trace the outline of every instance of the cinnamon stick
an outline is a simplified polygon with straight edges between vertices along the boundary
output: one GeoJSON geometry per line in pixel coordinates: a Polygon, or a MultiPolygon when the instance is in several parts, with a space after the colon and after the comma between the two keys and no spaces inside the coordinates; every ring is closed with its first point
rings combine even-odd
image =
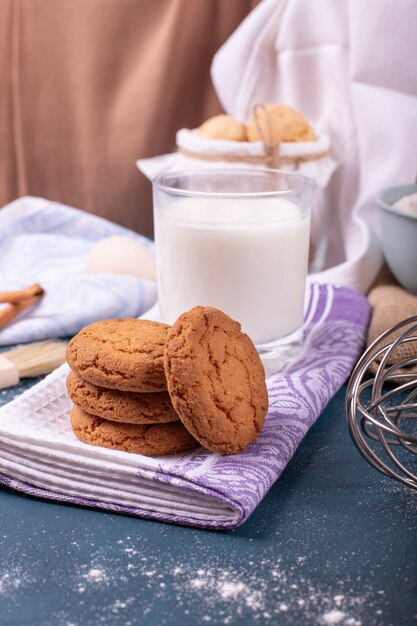
{"type": "Polygon", "coordinates": [[[41,296],[34,296],[23,300],[17,304],[10,304],[6,307],[0,310],[0,326],[4,326],[14,319],[17,315],[27,308],[38,302],[41,296]]]}
{"type": "Polygon", "coordinates": [[[20,290],[5,292],[0,293],[0,303],[9,303],[13,305],[17,305],[26,300],[34,298],[38,299],[44,295],[44,290],[40,284],[35,284],[31,286],[24,289],[20,290]]]}

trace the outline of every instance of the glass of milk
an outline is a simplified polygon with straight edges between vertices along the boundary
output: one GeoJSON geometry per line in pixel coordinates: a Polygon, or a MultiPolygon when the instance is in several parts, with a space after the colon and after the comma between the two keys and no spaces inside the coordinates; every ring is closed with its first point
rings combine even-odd
{"type": "Polygon", "coordinates": [[[154,202],[154,215],[159,303],[161,320],[171,325],[184,312],[198,305],[217,307],[242,324],[242,331],[248,334],[256,346],[268,372],[278,371],[298,354],[302,343],[303,310],[309,247],[311,180],[303,176],[271,169],[208,169],[208,170],[161,174],[153,180],[154,202]]]}

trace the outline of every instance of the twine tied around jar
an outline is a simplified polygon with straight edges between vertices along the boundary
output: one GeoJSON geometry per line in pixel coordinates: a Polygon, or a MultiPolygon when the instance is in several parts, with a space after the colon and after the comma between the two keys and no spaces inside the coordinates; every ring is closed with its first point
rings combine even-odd
{"type": "MultiPolygon", "coordinates": [[[[258,133],[263,144],[264,150],[264,157],[266,166],[274,169],[278,169],[280,164],[280,142],[273,142],[273,132],[271,118],[267,108],[264,104],[255,104],[253,108],[253,115],[258,133]],[[267,136],[265,136],[264,128],[260,121],[259,114],[261,110],[266,118],[267,136]]],[[[296,170],[299,164],[296,162],[296,170]]]]}
{"type": "Polygon", "coordinates": [[[249,155],[225,154],[218,154],[199,152],[181,147],[177,147],[177,152],[188,158],[206,161],[215,162],[245,163],[256,165],[262,165],[270,168],[277,169],[282,166],[293,165],[295,170],[303,163],[317,160],[329,156],[330,150],[301,155],[287,156],[280,155],[280,145],[282,144],[273,141],[272,122],[268,111],[264,104],[259,103],[254,105],[252,110],[259,135],[263,144],[264,154],[259,156],[249,155]],[[263,111],[267,122],[267,132],[266,134],[260,123],[259,116],[259,111],[263,111]]]}

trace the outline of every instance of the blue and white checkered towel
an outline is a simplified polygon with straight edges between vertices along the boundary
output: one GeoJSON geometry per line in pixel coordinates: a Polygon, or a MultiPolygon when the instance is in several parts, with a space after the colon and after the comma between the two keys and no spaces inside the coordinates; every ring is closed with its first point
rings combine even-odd
{"type": "Polygon", "coordinates": [[[153,243],[144,237],[106,220],[63,205],[40,198],[23,197],[0,209],[0,291],[21,289],[38,282],[44,287],[46,294],[37,305],[24,312],[10,324],[0,330],[0,345],[6,345],[75,334],[84,326],[96,320],[121,317],[136,317],[144,313],[155,303],[157,296],[156,283],[131,277],[99,274],[88,274],[84,272],[86,258],[93,244],[104,237],[123,235],[139,240],[152,249],[153,243]]]}

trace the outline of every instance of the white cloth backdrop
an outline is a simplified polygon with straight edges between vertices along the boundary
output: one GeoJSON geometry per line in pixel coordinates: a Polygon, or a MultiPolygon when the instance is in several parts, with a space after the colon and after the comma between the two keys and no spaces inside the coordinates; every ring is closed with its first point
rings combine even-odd
{"type": "Polygon", "coordinates": [[[328,208],[331,213],[330,242],[326,270],[315,276],[315,280],[340,284],[364,291],[369,287],[382,262],[378,236],[378,210],[374,202],[375,194],[388,186],[414,182],[417,168],[417,4],[416,0],[289,0],[263,0],[238,28],[215,56],[212,67],[212,77],[218,95],[227,113],[245,122],[256,102],[281,102],[294,106],[308,118],[317,121],[322,130],[330,136],[333,155],[340,165],[327,191],[328,208]]]}

